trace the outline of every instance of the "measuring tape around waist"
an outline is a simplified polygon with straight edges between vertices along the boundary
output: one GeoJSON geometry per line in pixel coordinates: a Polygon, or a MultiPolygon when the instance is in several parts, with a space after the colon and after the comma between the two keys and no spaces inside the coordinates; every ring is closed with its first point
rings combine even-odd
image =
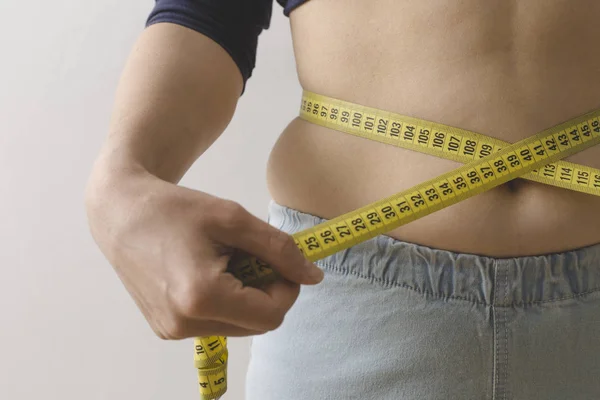
{"type": "MultiPolygon", "coordinates": [[[[357,136],[415,151],[463,163],[467,163],[494,153],[511,144],[506,142],[467,130],[405,116],[320,95],[304,90],[300,113],[301,118],[313,123],[357,136]]],[[[552,162],[519,177],[526,179],[558,187],[600,196],[600,170],[595,168],[562,161],[552,162]]],[[[597,122],[592,125],[583,122],[562,132],[558,139],[564,141],[567,136],[576,141],[591,137],[593,131],[600,132],[600,126],[597,122]]]]}
{"type": "MultiPolygon", "coordinates": [[[[305,92],[300,112],[301,117],[324,126],[380,141],[466,163],[467,164],[410,188],[292,235],[296,244],[306,258],[314,262],[459,202],[519,177],[600,196],[600,170],[558,160],[600,143],[600,110],[593,111],[512,144],[464,130],[353,104],[305,92]],[[552,174],[544,172],[548,165],[554,165],[552,174]],[[562,178],[562,168],[570,169],[562,178]]],[[[226,338],[221,335],[195,339],[195,360],[202,400],[218,399],[227,390],[227,357],[226,338]]],[[[265,263],[253,256],[237,254],[231,261],[227,270],[248,286],[260,287],[277,279],[279,275],[265,263]]]]}

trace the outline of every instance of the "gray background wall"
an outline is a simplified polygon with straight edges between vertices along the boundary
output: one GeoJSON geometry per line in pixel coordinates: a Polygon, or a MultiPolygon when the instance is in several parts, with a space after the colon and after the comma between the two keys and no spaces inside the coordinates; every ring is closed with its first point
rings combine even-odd
{"type": "MultiPolygon", "coordinates": [[[[109,0],[98,2],[68,0],[40,1],[1,0],[0,5],[0,399],[93,400],[198,399],[191,341],[165,342],[156,338],[88,233],[83,205],[83,190],[92,162],[106,134],[115,87],[124,62],[153,4],[153,0],[135,1],[109,0]]],[[[288,21],[275,3],[272,25],[260,38],[257,67],[230,126],[210,150],[192,168],[181,184],[240,202],[256,215],[265,218],[269,197],[264,180],[267,155],[283,127],[296,115],[301,92],[296,76],[288,21]]],[[[243,386],[250,339],[231,339],[230,387],[225,399],[243,399],[243,386]]]]}

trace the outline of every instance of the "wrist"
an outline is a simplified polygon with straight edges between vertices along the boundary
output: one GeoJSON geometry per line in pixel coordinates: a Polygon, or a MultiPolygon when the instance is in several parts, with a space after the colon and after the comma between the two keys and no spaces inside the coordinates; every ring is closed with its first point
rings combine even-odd
{"type": "Polygon", "coordinates": [[[99,155],[94,164],[89,178],[87,183],[85,195],[86,203],[92,203],[103,202],[117,193],[122,192],[132,181],[150,174],[142,165],[131,158],[119,153],[102,151],[99,155]]]}
{"type": "Polygon", "coordinates": [[[95,225],[108,223],[112,225],[116,223],[122,223],[132,217],[130,212],[136,209],[138,204],[143,201],[150,194],[150,190],[144,189],[151,180],[159,180],[155,176],[151,175],[142,165],[131,158],[117,153],[106,154],[103,150],[99,155],[93,167],[85,189],[85,206],[90,226],[93,230],[95,225]]]}
{"type": "Polygon", "coordinates": [[[122,243],[127,240],[128,234],[143,222],[145,206],[156,193],[156,189],[153,184],[161,180],[151,174],[137,162],[117,155],[108,155],[101,153],[95,163],[89,178],[85,191],[85,207],[89,229],[96,242],[109,259],[113,258],[122,243]]]}

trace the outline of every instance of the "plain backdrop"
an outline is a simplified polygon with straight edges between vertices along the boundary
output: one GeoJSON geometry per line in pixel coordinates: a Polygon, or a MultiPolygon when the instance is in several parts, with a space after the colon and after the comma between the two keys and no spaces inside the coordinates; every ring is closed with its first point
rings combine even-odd
{"type": "MultiPolygon", "coordinates": [[[[198,399],[192,341],[168,342],[157,339],[88,233],[82,193],[92,164],[106,134],[116,85],[124,62],[153,5],[154,1],[0,0],[0,399],[89,400],[198,399]]],[[[301,93],[296,74],[288,19],[282,15],[282,9],[274,3],[272,26],[260,36],[257,67],[239,104],[234,118],[222,137],[196,162],[181,184],[237,201],[264,220],[269,199],[265,181],[266,159],[283,127],[297,115],[301,93]]],[[[223,399],[242,399],[250,339],[230,339],[229,392],[223,399]]]]}

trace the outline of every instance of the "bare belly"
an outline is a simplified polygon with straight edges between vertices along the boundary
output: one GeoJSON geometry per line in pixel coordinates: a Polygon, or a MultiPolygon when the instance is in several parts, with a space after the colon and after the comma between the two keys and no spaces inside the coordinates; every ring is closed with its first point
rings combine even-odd
{"type": "MultiPolygon", "coordinates": [[[[471,130],[511,142],[515,142],[571,118],[600,107],[600,53],[593,50],[600,36],[597,23],[600,19],[600,3],[585,2],[585,6],[574,7],[570,1],[546,0],[517,1],[373,0],[312,0],[291,13],[292,32],[300,82],[305,89],[321,94],[471,130]]],[[[281,204],[329,219],[405,189],[459,166],[454,162],[358,138],[296,119],[285,129],[271,154],[267,174],[269,189],[274,200],[281,204]]],[[[572,249],[600,242],[600,196],[587,195],[519,179],[387,233],[392,237],[441,249],[499,257],[542,254],[572,249]]],[[[568,158],[572,162],[600,168],[600,145],[568,158]]]]}

